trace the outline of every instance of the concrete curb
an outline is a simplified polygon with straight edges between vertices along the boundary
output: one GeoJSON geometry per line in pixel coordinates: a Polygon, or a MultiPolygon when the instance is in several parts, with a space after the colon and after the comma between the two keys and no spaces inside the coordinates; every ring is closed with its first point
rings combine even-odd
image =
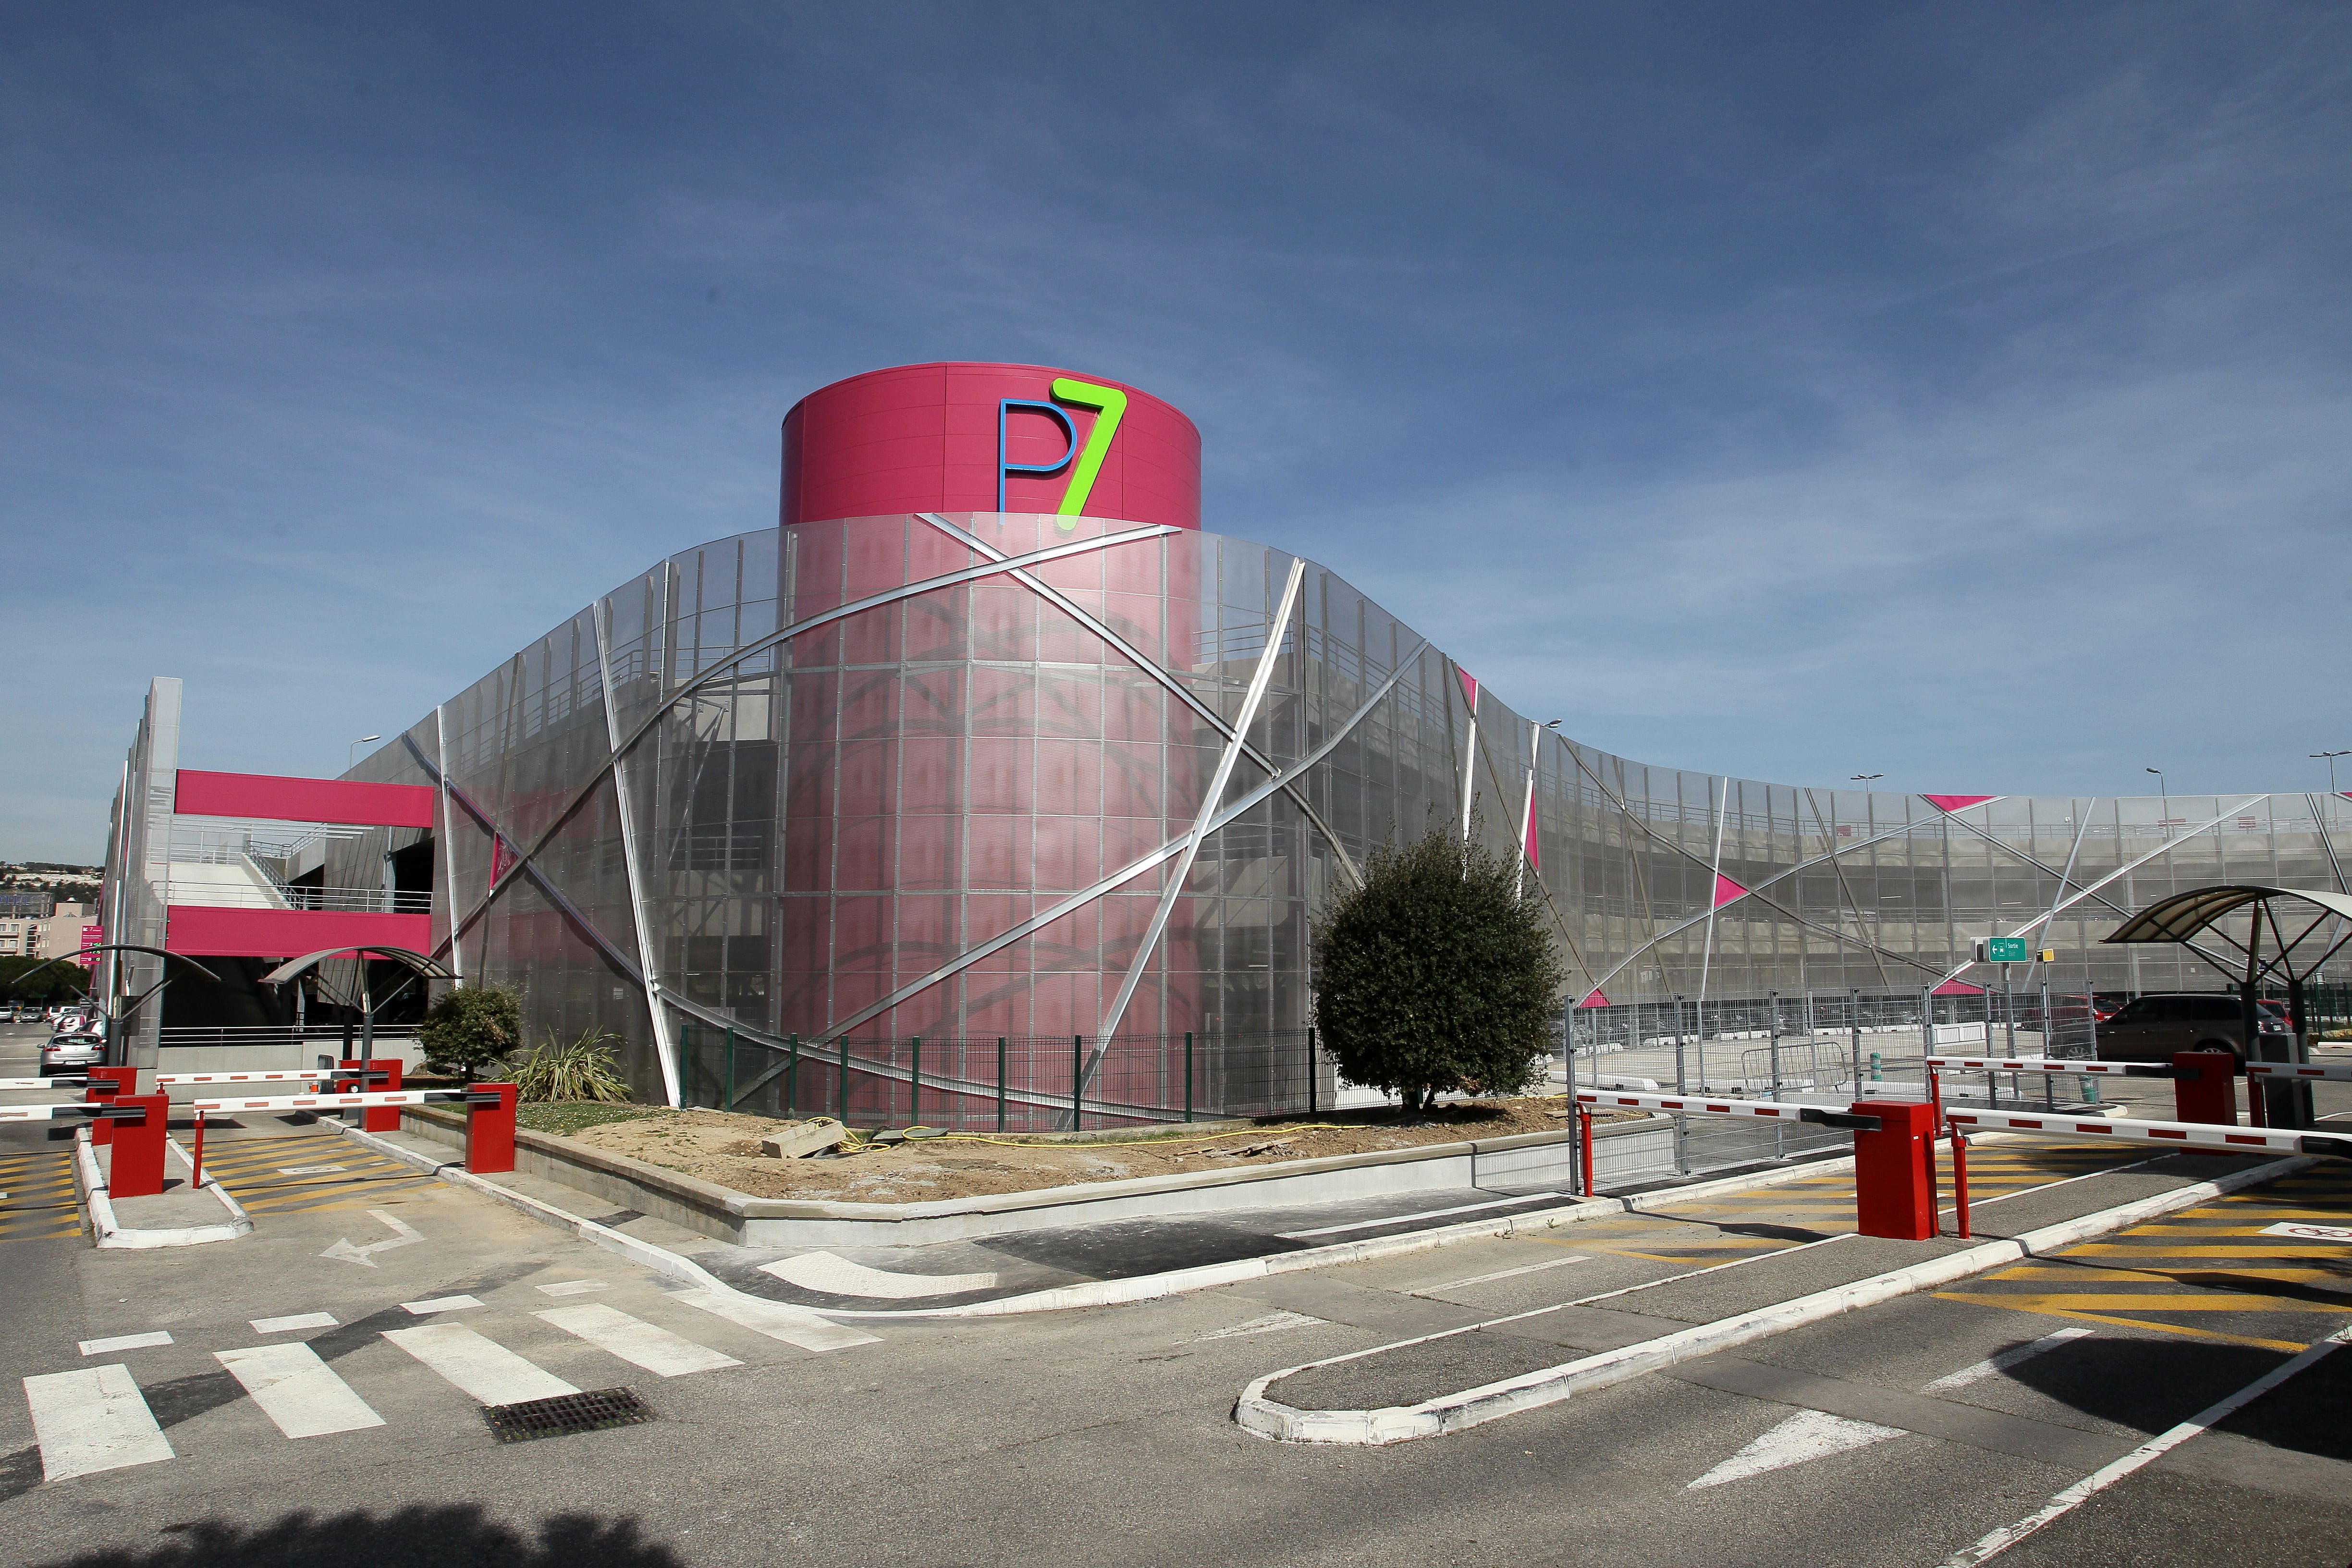
{"type": "Polygon", "coordinates": [[[1851,1156],[1620,1198],[1601,1198],[1494,1219],[1470,1222],[1122,1279],[1092,1281],[988,1301],[944,1308],[894,1310],[810,1308],[833,1319],[863,1320],[976,1317],[1112,1306],[1189,1292],[1286,1273],[1396,1257],[1484,1239],[1503,1239],[1630,1212],[1641,1212],[1729,1192],[1772,1185],[1853,1167],[1851,1156]]]}
{"type": "Polygon", "coordinates": [[[551,1204],[501,1186],[466,1170],[460,1161],[444,1162],[393,1143],[341,1121],[320,1119],[348,1139],[453,1185],[462,1186],[667,1276],[698,1288],[733,1295],[742,1294],[685,1257],[565,1211],[551,1204]]]}
{"type": "MultiPolygon", "coordinates": [[[[84,1127],[76,1131],[76,1179],[87,1209],[96,1247],[118,1249],[151,1249],[200,1245],[232,1239],[253,1231],[253,1221],[232,1196],[212,1181],[204,1184],[230,1213],[228,1224],[170,1228],[124,1228],[117,1218],[89,1138],[89,1128],[84,1127]]],[[[166,1144],[180,1155],[183,1166],[194,1172],[185,1152],[167,1136],[166,1144]]]]}
{"type": "Polygon", "coordinates": [[[2315,1158],[2299,1155],[2102,1211],[1684,1331],[1406,1406],[1343,1411],[1301,1410],[1266,1397],[1270,1385],[1295,1373],[1477,1330],[1478,1324],[1283,1369],[1251,1382],[1236,1404],[1234,1420],[1246,1430],[1275,1440],[1375,1447],[1454,1432],[1761,1339],[2124,1227],[2315,1164],[2315,1158]]]}
{"type": "Polygon", "coordinates": [[[739,1290],[684,1257],[473,1175],[456,1161],[441,1162],[336,1121],[331,1122],[338,1133],[440,1179],[462,1185],[674,1279],[745,1300],[833,1320],[899,1320],[994,1316],[1117,1305],[1203,1289],[1277,1274],[1408,1254],[1467,1242],[1552,1229],[1591,1218],[1640,1211],[1852,1169],[1852,1156],[1822,1161],[1619,1198],[1603,1198],[1509,1216],[1121,1279],[1093,1281],[989,1301],[944,1308],[886,1310],[836,1309],[775,1300],[739,1290]]]}

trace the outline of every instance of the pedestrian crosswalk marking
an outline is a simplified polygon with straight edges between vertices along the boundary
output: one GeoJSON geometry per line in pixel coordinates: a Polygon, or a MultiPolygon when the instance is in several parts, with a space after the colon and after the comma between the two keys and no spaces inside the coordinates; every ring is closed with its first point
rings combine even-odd
{"type": "Polygon", "coordinates": [[[291,1331],[304,1329],[337,1326],[338,1321],[331,1313],[313,1312],[249,1321],[249,1325],[255,1331],[266,1333],[291,1331]]]}
{"type": "Polygon", "coordinates": [[[578,1393],[579,1389],[461,1323],[438,1323],[427,1326],[385,1331],[383,1337],[483,1405],[506,1405],[578,1393]]]}
{"type": "Polygon", "coordinates": [[[709,1312],[768,1337],[814,1352],[825,1352],[880,1342],[879,1337],[819,1316],[803,1308],[730,1291],[690,1289],[670,1293],[670,1299],[709,1312]]]}
{"type": "Polygon", "coordinates": [[[385,1422],[304,1342],[284,1342],[215,1352],[216,1357],[289,1439],[303,1438],[383,1426],[385,1422]]]}
{"type": "Polygon", "coordinates": [[[46,1482],[173,1458],[174,1454],[126,1365],[110,1363],[23,1379],[41,1458],[46,1482]]]}
{"type": "Polygon", "coordinates": [[[168,1331],[146,1332],[83,1341],[79,1342],[79,1352],[84,1356],[173,1344],[173,1337],[168,1331]]]}
{"type": "Polygon", "coordinates": [[[478,1308],[485,1304],[472,1295],[454,1295],[446,1297],[399,1303],[404,1310],[415,1315],[426,1315],[478,1308]]]}
{"type": "Polygon", "coordinates": [[[538,1311],[533,1315],[623,1360],[667,1378],[741,1364],[740,1361],[602,1303],[587,1303],[538,1311]]]}

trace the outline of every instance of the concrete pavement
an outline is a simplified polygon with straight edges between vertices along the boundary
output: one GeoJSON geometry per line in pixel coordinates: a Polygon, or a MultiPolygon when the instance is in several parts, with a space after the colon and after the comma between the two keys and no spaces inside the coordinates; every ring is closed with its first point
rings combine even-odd
{"type": "MultiPolygon", "coordinates": [[[[1234,1393],[1265,1371],[1741,1258],[1759,1258],[1703,1285],[1727,1301],[1786,1247],[1841,1252],[1835,1200],[1799,1188],[1677,1218],[1634,1215],[1556,1240],[1503,1239],[1106,1310],[1020,1318],[868,1322],[866,1342],[812,1352],[684,1301],[673,1282],[464,1191],[364,1170],[278,1175],[319,1163],[297,1149],[267,1167],[289,1198],[251,1237],[171,1254],[97,1253],[74,1237],[0,1240],[0,1352],[18,1378],[122,1366],[172,1457],[46,1482],[27,1399],[0,1401],[0,1560],[28,1564],[399,1563],[478,1560],[605,1564],[1124,1563],[1140,1564],[1937,1564],[2352,1318],[2352,1247],[2246,1235],[2280,1223],[2352,1225],[2352,1196],[2326,1167],[2084,1254],[1996,1272],[1450,1436],[1376,1450],[1269,1444],[1233,1424],[1234,1393]],[[657,1414],[646,1425],[502,1447],[457,1377],[520,1363],[575,1388],[634,1387],[657,1414]],[[294,1438],[220,1356],[299,1342],[381,1423],[294,1438]],[[459,1327],[492,1350],[433,1362],[388,1334],[459,1327]],[[353,1262],[326,1253],[401,1239],[387,1214],[424,1238],[353,1262]],[[173,1342],[83,1354],[81,1342],[161,1333],[173,1342]],[[325,1313],[332,1325],[257,1327],[325,1313]]],[[[2333,1357],[2013,1548],[1998,1563],[2330,1564],[2352,1556],[2352,1459],[2339,1434],[2350,1354],[2333,1357]]]]}

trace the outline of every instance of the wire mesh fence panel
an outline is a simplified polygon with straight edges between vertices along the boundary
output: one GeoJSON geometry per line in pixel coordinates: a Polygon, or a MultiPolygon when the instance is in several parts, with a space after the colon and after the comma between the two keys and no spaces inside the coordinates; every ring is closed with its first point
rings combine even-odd
{"type": "Polygon", "coordinates": [[[1133,1035],[1099,1041],[1085,1037],[916,1037],[781,1043],[698,1022],[680,1026],[681,1087],[686,1103],[779,1118],[830,1114],[856,1126],[928,1126],[947,1131],[1044,1132],[1329,1110],[1339,1085],[1311,1029],[1242,1036],[1133,1035]]]}

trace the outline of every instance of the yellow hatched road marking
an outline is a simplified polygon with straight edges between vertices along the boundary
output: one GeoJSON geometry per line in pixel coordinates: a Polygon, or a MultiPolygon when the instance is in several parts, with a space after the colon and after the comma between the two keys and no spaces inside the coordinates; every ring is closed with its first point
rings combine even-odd
{"type": "MultiPolygon", "coordinates": [[[[2030,1309],[2037,1314],[2112,1325],[2295,1353],[2310,1347],[2305,1343],[2233,1334],[2186,1325],[2149,1321],[2116,1315],[2049,1308],[2030,1309]]],[[[2005,1305],[1996,1300],[1982,1304],[2005,1305]]]]}
{"type": "Polygon", "coordinates": [[[2061,1256],[2126,1256],[2153,1258],[2211,1258],[2272,1259],[2304,1258],[2328,1258],[2342,1256],[2341,1247],[2291,1242],[2283,1238],[2272,1238],[2278,1245],[2257,1247],[2139,1246],[2092,1243],[2066,1248],[2061,1256]]]}
{"type": "Polygon", "coordinates": [[[2036,1310],[2049,1309],[2074,1310],[2130,1310],[2169,1312],[2189,1311],[2262,1312],[2290,1311],[2342,1314],[2352,1312],[2352,1303],[2322,1303],[2218,1289],[2210,1293],[2189,1295],[2165,1293],[2089,1294],[2071,1293],[2043,1295],[2029,1292],[2004,1293],[1939,1292],[1943,1299],[2036,1310]]]}
{"type": "MultiPolygon", "coordinates": [[[[2242,1267],[2221,1270],[2190,1267],[2175,1269],[2137,1269],[2103,1268],[2085,1266],[2063,1267],[2019,1266],[1986,1277],[1992,1279],[2035,1279],[2118,1280],[2161,1279],[2188,1280],[2221,1276],[2231,1279],[2261,1279],[2296,1282],[2340,1282],[2347,1294],[2352,1294],[2352,1276],[2325,1268],[2273,1268],[2242,1267]]],[[[2347,1300],[2347,1310],[2352,1311],[2352,1300],[2347,1300]]]]}

